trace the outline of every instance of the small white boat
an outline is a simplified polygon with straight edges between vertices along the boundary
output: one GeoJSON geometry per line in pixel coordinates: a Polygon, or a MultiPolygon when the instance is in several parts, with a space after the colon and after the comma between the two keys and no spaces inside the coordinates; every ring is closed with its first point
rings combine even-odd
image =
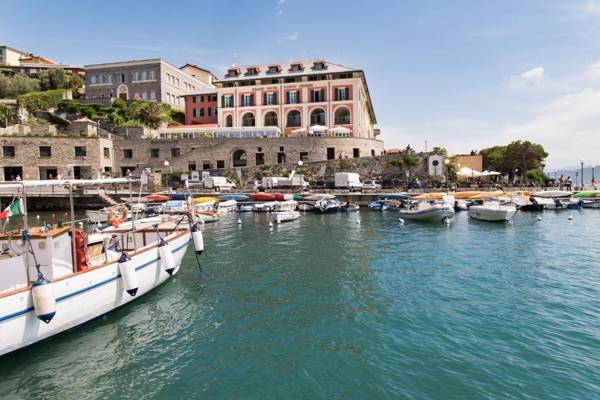
{"type": "Polygon", "coordinates": [[[226,200],[228,201],[218,202],[216,205],[216,212],[220,215],[222,215],[234,212],[237,208],[237,201],[235,200],[226,200]]]}
{"type": "Polygon", "coordinates": [[[263,202],[254,204],[253,211],[258,212],[270,212],[276,209],[276,208],[278,204],[277,200],[272,202],[263,202]]]}
{"type": "Polygon", "coordinates": [[[541,204],[545,210],[566,210],[568,203],[568,199],[561,198],[555,197],[535,197],[537,204],[541,204]]]}
{"type": "Polygon", "coordinates": [[[205,223],[216,222],[220,219],[218,213],[214,212],[200,211],[196,211],[196,218],[201,221],[205,223]]]}
{"type": "Polygon", "coordinates": [[[296,211],[276,211],[271,214],[272,216],[273,221],[279,224],[279,223],[296,220],[300,217],[300,212],[296,211]]]}
{"type": "Polygon", "coordinates": [[[447,221],[454,217],[455,213],[453,208],[449,205],[445,203],[436,203],[432,204],[428,202],[418,202],[413,208],[405,209],[399,211],[399,217],[406,220],[423,221],[437,221],[442,222],[447,221]]]}
{"type": "Polygon", "coordinates": [[[581,202],[581,206],[582,208],[595,209],[600,209],[600,199],[591,199],[589,200],[583,200],[582,204],[581,202]]]}
{"type": "Polygon", "coordinates": [[[298,203],[297,201],[293,200],[287,200],[278,203],[275,208],[276,211],[293,211],[297,209],[298,203]]]}
{"type": "Polygon", "coordinates": [[[469,207],[468,213],[469,217],[476,220],[494,222],[502,222],[511,221],[517,210],[515,204],[505,204],[494,201],[489,201],[479,205],[473,205],[469,207]]]}
{"type": "Polygon", "coordinates": [[[316,201],[313,211],[319,213],[334,213],[340,210],[341,205],[340,201],[335,198],[332,199],[324,198],[323,199],[316,201]]]}
{"type": "Polygon", "coordinates": [[[298,205],[298,210],[305,212],[309,211],[313,211],[314,207],[314,205],[309,203],[302,203],[298,205]]]}
{"type": "Polygon", "coordinates": [[[252,212],[254,209],[254,205],[252,204],[239,204],[237,207],[237,211],[240,212],[252,212]]]}

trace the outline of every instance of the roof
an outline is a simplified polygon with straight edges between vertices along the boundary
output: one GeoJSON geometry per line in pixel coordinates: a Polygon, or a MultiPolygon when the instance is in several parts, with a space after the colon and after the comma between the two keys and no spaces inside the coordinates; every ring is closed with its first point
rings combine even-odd
{"type": "Polygon", "coordinates": [[[186,64],[180,67],[179,69],[183,69],[187,67],[192,67],[199,70],[206,72],[210,74],[216,79],[217,77],[211,71],[206,69],[190,63],[186,63],[186,64]]]}
{"type": "Polygon", "coordinates": [[[24,55],[30,55],[30,53],[14,48],[6,45],[0,45],[0,47],[1,47],[12,50],[12,51],[20,53],[24,55]]]}
{"type": "Polygon", "coordinates": [[[235,76],[225,76],[217,81],[222,82],[235,81],[247,79],[257,79],[281,77],[287,77],[331,73],[350,72],[359,71],[356,69],[347,67],[339,64],[333,63],[323,60],[302,60],[280,63],[257,64],[242,66],[234,66],[229,69],[237,68],[241,71],[239,75],[235,76]],[[291,66],[295,64],[302,64],[303,69],[299,71],[291,71],[291,66]],[[314,64],[322,61],[325,65],[325,69],[314,69],[314,64]],[[269,72],[269,66],[281,66],[280,72],[269,72]],[[257,68],[259,73],[248,75],[247,73],[247,68],[257,68]]]}
{"type": "Polygon", "coordinates": [[[96,125],[98,124],[94,121],[86,117],[84,117],[77,119],[72,121],[72,122],[83,123],[91,123],[96,125]]]}

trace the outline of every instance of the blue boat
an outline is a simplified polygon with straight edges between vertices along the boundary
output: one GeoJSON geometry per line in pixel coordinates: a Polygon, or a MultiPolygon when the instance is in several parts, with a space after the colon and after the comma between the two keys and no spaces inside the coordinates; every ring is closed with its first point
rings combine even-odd
{"type": "Polygon", "coordinates": [[[379,211],[383,211],[388,209],[389,208],[389,204],[386,203],[381,201],[375,201],[373,202],[372,202],[367,206],[371,209],[379,211]]]}
{"type": "Polygon", "coordinates": [[[185,200],[190,197],[194,197],[192,194],[188,193],[173,193],[169,195],[169,199],[172,200],[185,200]]]}
{"type": "Polygon", "coordinates": [[[223,194],[218,196],[218,198],[219,198],[226,201],[230,200],[241,201],[246,201],[250,199],[250,197],[246,195],[242,194],[223,194]]]}

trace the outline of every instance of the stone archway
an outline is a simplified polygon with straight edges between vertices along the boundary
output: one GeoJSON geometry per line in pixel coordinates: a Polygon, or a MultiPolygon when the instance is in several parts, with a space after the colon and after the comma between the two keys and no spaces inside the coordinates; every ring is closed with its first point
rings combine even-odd
{"type": "Polygon", "coordinates": [[[247,166],[247,155],[245,151],[241,149],[236,149],[232,154],[232,159],[233,167],[243,167],[247,166]]]}
{"type": "Polygon", "coordinates": [[[123,84],[120,84],[117,88],[117,98],[120,98],[124,100],[128,100],[129,96],[129,91],[127,86],[123,84]]]}

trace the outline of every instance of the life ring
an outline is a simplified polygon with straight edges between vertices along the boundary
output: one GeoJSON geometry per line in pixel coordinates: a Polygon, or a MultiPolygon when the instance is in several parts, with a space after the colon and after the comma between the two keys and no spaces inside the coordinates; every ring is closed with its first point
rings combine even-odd
{"type": "Polygon", "coordinates": [[[118,204],[111,209],[108,215],[107,221],[112,227],[117,227],[127,219],[128,214],[128,210],[126,206],[122,204],[118,204]]]}

